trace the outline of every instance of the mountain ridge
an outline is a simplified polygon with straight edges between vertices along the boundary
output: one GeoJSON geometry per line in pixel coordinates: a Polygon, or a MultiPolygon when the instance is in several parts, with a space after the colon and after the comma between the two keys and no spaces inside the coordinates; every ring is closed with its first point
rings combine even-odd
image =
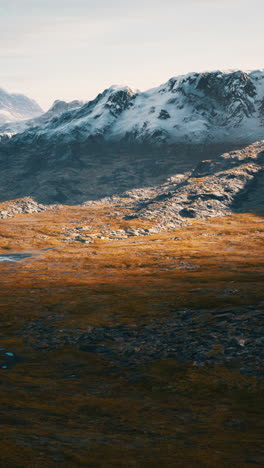
{"type": "Polygon", "coordinates": [[[51,120],[57,117],[61,114],[70,110],[78,108],[82,106],[84,102],[76,100],[69,102],[64,101],[60,100],[55,100],[51,107],[46,112],[42,112],[41,114],[28,120],[17,121],[0,124],[0,135],[2,134],[11,136],[14,134],[23,132],[30,128],[33,128],[39,125],[42,125],[47,123],[51,120]]]}
{"type": "Polygon", "coordinates": [[[236,141],[251,142],[262,139],[264,126],[264,70],[256,70],[248,73],[241,71],[220,71],[200,73],[191,73],[171,78],[165,83],[157,87],[143,92],[124,86],[112,86],[101,93],[94,99],[85,103],[80,107],[61,114],[57,119],[49,121],[33,129],[28,129],[23,135],[16,138],[26,141],[42,140],[51,140],[51,143],[76,141],[83,143],[89,140],[101,142],[148,143],[152,144],[201,143],[236,141]]]}

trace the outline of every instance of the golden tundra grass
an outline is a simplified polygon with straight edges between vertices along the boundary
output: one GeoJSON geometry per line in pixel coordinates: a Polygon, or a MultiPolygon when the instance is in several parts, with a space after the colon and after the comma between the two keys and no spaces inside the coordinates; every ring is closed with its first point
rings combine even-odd
{"type": "Polygon", "coordinates": [[[65,229],[90,224],[95,235],[106,223],[114,229],[130,227],[149,227],[150,223],[136,220],[126,221],[121,218],[128,210],[117,208],[113,217],[110,207],[68,207],[32,215],[18,215],[13,219],[1,220],[0,245],[2,253],[34,250],[37,257],[15,264],[0,264],[1,324],[1,345],[28,359],[1,374],[0,401],[0,466],[4,468],[71,467],[220,467],[250,467],[264,464],[264,455],[261,450],[263,433],[263,399],[258,379],[242,377],[237,370],[223,368],[194,370],[191,364],[183,366],[171,360],[160,361],[139,369],[145,377],[131,384],[128,368],[119,374],[100,357],[69,347],[53,351],[35,351],[16,333],[32,320],[50,315],[61,316],[56,327],[81,328],[120,324],[147,323],[150,318],[166,319],[173,309],[189,308],[209,310],[225,307],[237,308],[258,302],[263,304],[264,225],[262,215],[244,214],[195,222],[183,228],[145,237],[134,237],[122,240],[95,240],[94,244],[64,243],[65,229]],[[225,288],[237,289],[239,293],[233,296],[221,295],[225,288]],[[78,373],[79,379],[65,379],[66,374],[78,373]],[[194,289],[200,294],[191,294],[194,289]]]}

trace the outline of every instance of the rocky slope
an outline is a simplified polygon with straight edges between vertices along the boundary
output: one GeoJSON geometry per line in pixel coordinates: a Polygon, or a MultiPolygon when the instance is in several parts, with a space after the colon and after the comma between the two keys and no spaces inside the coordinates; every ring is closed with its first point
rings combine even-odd
{"type": "MultiPolygon", "coordinates": [[[[136,178],[137,173],[133,171],[139,162],[136,158],[135,165],[127,168],[127,172],[122,173],[117,171],[119,159],[115,163],[117,167],[111,174],[111,166],[107,165],[105,171],[98,176],[87,186],[88,172],[86,167],[82,171],[72,170],[71,175],[79,181],[79,190],[74,192],[74,184],[67,184],[64,167],[59,174],[64,174],[64,179],[59,180],[64,191],[59,193],[62,199],[59,203],[68,204],[66,194],[72,194],[71,203],[75,200],[83,200],[85,206],[112,206],[115,213],[115,207],[129,208],[130,212],[126,219],[140,219],[150,222],[146,229],[123,229],[115,231],[104,227],[99,237],[115,239],[146,235],[185,224],[194,218],[201,219],[225,215],[234,212],[263,212],[264,200],[264,140],[240,149],[219,155],[212,159],[199,161],[193,169],[183,164],[173,167],[178,172],[166,176],[166,166],[161,176],[157,174],[150,177],[146,170],[141,180],[136,178]],[[102,194],[108,190],[110,195],[99,198],[100,188],[102,194]],[[98,199],[88,199],[93,196],[93,191],[98,192],[98,199]],[[62,200],[64,193],[66,200],[62,200]],[[181,173],[180,168],[184,169],[181,173]]],[[[43,210],[47,205],[41,204],[29,197],[24,198],[2,204],[0,217],[5,218],[21,212],[29,213],[43,210]]],[[[51,194],[59,194],[55,178],[48,181],[37,176],[34,184],[31,178],[32,187],[48,201],[51,194]]],[[[90,232],[83,232],[71,230],[65,237],[65,241],[73,241],[90,242],[94,239],[90,232]]],[[[14,186],[14,191],[21,190],[21,186],[14,186]]],[[[146,161],[141,162],[141,170],[146,161]]],[[[4,178],[6,172],[2,171],[4,178]]]]}
{"type": "Polygon", "coordinates": [[[13,139],[0,143],[0,202],[30,196],[35,198],[37,202],[45,204],[61,203],[73,205],[106,197],[119,195],[128,191],[139,190],[137,197],[148,197],[150,192],[156,193],[156,186],[165,184],[176,177],[176,182],[196,167],[197,163],[204,159],[212,158],[230,149],[229,145],[177,145],[171,148],[167,147],[162,149],[150,147],[129,147],[118,145],[96,145],[83,148],[78,144],[58,145],[54,148],[54,154],[48,144],[34,142],[24,145],[15,143],[13,139]]]}
{"type": "Polygon", "coordinates": [[[4,90],[0,88],[0,125],[4,123],[12,122],[29,119],[36,117],[43,113],[43,112],[39,105],[33,100],[21,94],[11,94],[4,90]]]}
{"type": "Polygon", "coordinates": [[[239,150],[225,153],[212,160],[201,161],[195,169],[184,175],[174,175],[164,183],[153,187],[130,190],[125,192],[119,196],[108,197],[98,202],[86,202],[86,206],[98,204],[112,204],[114,210],[114,206],[123,206],[132,210],[132,214],[124,216],[126,220],[136,219],[150,222],[151,226],[144,228],[128,228],[115,231],[104,228],[101,232],[101,236],[97,236],[79,229],[69,231],[64,240],[68,242],[78,241],[90,243],[96,238],[107,238],[111,240],[123,239],[136,236],[143,236],[156,233],[165,229],[172,229],[189,223],[191,219],[202,219],[226,215],[235,212],[254,212],[263,213],[264,201],[264,142],[258,142],[239,150]]]}
{"type": "Polygon", "coordinates": [[[160,219],[162,223],[175,225],[182,224],[187,220],[193,218],[204,218],[224,215],[236,211],[263,211],[264,191],[264,142],[257,142],[243,149],[221,155],[215,159],[200,162],[187,178],[174,186],[170,184],[161,186],[157,191],[157,195],[140,207],[136,216],[151,219],[160,219]]]}

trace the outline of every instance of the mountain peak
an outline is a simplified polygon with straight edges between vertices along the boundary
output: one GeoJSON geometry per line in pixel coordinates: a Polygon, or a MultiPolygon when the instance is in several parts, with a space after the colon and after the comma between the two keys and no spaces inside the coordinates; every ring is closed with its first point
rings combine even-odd
{"type": "Polygon", "coordinates": [[[77,108],[81,107],[84,103],[83,101],[75,100],[68,102],[61,100],[57,99],[59,100],[55,100],[52,105],[48,111],[49,113],[49,111],[61,113],[68,110],[77,108]]]}
{"type": "Polygon", "coordinates": [[[43,113],[43,111],[39,105],[33,100],[27,97],[22,94],[14,93],[10,93],[0,87],[0,123],[5,123],[17,121],[24,120],[35,117],[43,113]]]}

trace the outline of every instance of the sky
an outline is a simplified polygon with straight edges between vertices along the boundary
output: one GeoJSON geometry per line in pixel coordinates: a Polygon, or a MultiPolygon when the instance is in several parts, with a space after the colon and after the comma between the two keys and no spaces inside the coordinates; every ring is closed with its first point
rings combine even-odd
{"type": "Polygon", "coordinates": [[[100,92],[114,84],[124,84],[143,90],[157,86],[174,76],[190,72],[221,69],[264,69],[264,30],[263,26],[264,0],[0,0],[0,86],[10,92],[20,92],[34,99],[45,109],[49,108],[55,99],[62,99],[68,101],[79,99],[86,101],[93,98],[100,92]]]}

